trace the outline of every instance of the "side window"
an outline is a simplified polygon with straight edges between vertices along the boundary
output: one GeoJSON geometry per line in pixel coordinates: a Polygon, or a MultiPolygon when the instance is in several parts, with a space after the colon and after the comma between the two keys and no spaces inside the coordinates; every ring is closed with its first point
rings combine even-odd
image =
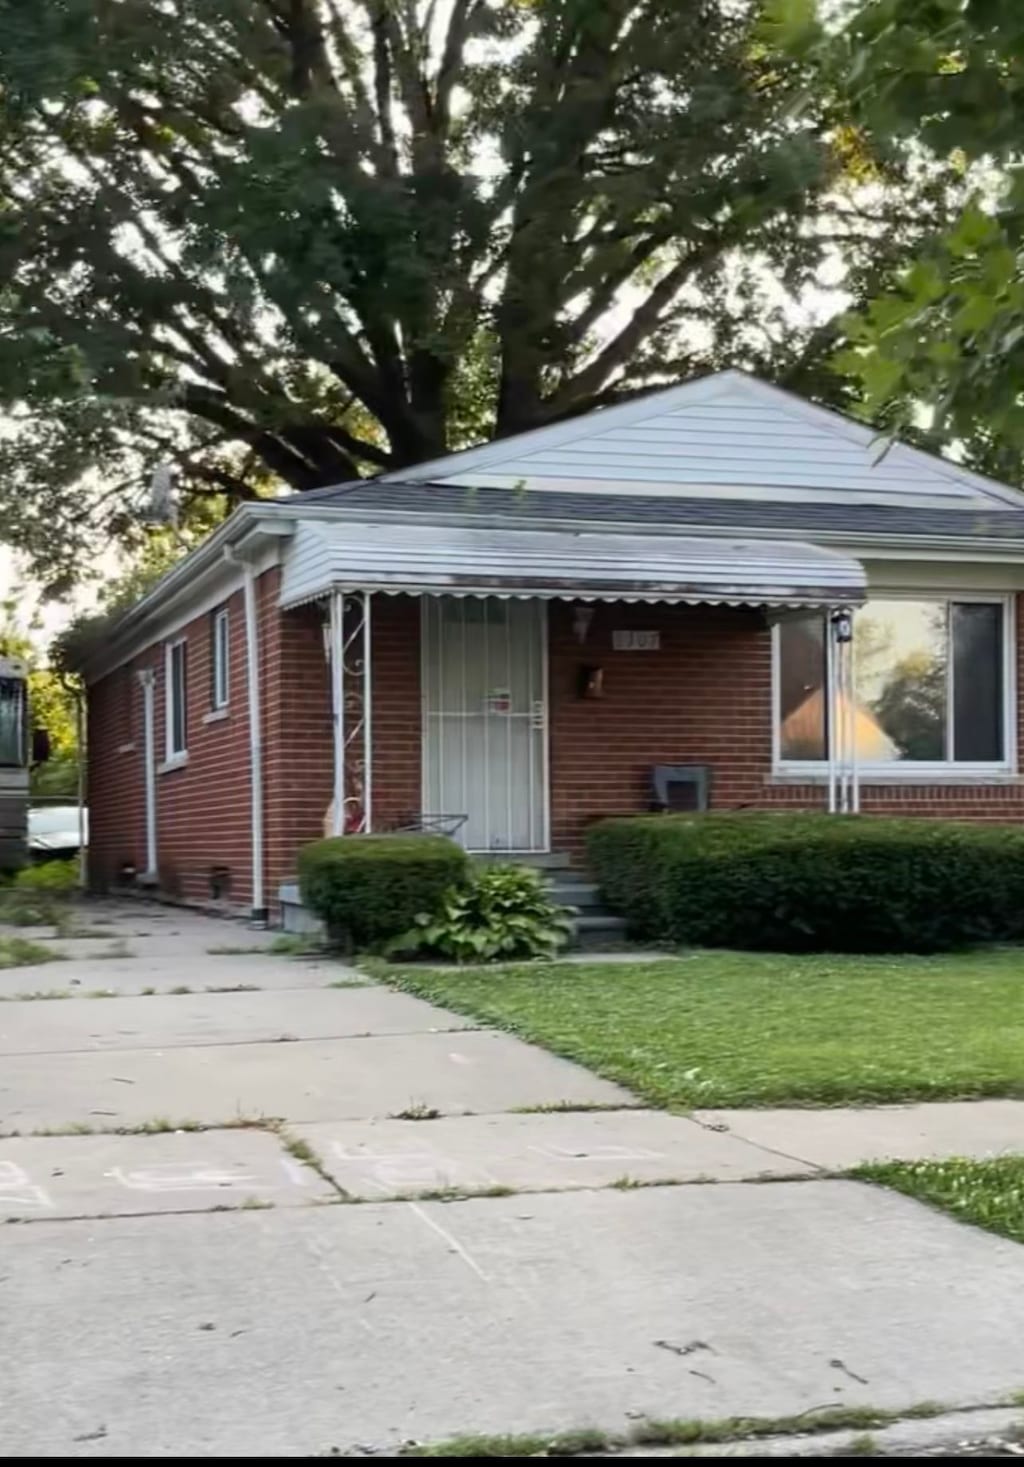
{"type": "Polygon", "coordinates": [[[211,630],[211,657],[212,675],[211,702],[214,710],[226,708],[229,701],[229,610],[225,607],[218,610],[213,614],[211,630]]]}
{"type": "Polygon", "coordinates": [[[187,642],[182,639],[167,646],[165,659],[166,699],[165,721],[166,725],[166,758],[170,760],[187,751],[187,642]]]}

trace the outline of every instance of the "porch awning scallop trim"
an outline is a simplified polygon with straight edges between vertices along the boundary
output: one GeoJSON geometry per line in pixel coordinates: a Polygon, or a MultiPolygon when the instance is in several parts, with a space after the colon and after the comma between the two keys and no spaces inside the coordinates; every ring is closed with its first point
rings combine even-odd
{"type": "Polygon", "coordinates": [[[300,520],[284,560],[279,604],[286,609],[317,600],[338,589],[399,594],[789,607],[856,605],[865,600],[866,580],[864,567],[854,558],[804,542],[754,541],[723,537],[638,536],[612,533],[462,528],[434,525],[397,526],[347,521],[300,520]]]}

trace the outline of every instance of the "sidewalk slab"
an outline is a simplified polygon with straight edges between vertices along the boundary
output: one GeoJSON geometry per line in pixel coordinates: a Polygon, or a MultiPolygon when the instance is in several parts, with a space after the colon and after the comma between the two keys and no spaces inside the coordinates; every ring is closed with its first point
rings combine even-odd
{"type": "Polygon", "coordinates": [[[1024,1101],[982,1100],[970,1102],[941,1102],[895,1107],[813,1110],[802,1109],[698,1111],[693,1117],[702,1124],[726,1128],[727,1133],[822,1168],[840,1170],[878,1159],[919,1160],[959,1156],[983,1158],[1010,1152],[1024,1152],[1024,1101]]]}
{"type": "Polygon", "coordinates": [[[336,1190],[313,1170],[285,1153],[276,1135],[254,1130],[231,1130],[137,1136],[78,1136],[43,1138],[9,1138],[0,1140],[0,1221],[125,1215],[206,1210],[247,1205],[300,1206],[337,1199],[336,1190]]]}
{"type": "Polygon", "coordinates": [[[736,1138],[711,1132],[684,1118],[641,1109],[616,1111],[458,1117],[421,1121],[322,1122],[290,1128],[311,1146],[330,1176],[350,1195],[366,1199],[414,1195],[443,1188],[482,1189],[495,1186],[537,1190],[607,1187],[613,1184],[757,1179],[813,1172],[817,1169],[786,1161],[736,1138]]]}
{"type": "MultiPolygon", "coordinates": [[[[263,1043],[8,1057],[0,1065],[0,1132],[27,1131],[82,1122],[104,1130],[164,1117],[218,1124],[237,1118],[284,1117],[293,1122],[385,1116],[417,1104],[453,1113],[496,1112],[539,1103],[631,1104],[631,1094],[575,1065],[507,1036],[486,1030],[267,1044],[263,1043]]],[[[338,998],[354,997],[363,990],[339,991],[338,998]]],[[[117,1001],[97,1001],[101,1011],[117,1001]]],[[[148,999],[147,1004],[169,1003],[169,999],[148,999]]]]}
{"type": "Polygon", "coordinates": [[[163,994],[183,985],[200,992],[208,988],[227,988],[243,985],[265,990],[323,988],[336,981],[370,981],[344,965],[326,960],[280,958],[261,954],[197,958],[193,953],[175,957],[102,959],[95,954],[102,949],[91,948],[92,957],[27,965],[0,971],[0,1000],[41,992],[66,992],[69,997],[83,997],[96,990],[135,995],[150,987],[163,994]]]}
{"type": "Polygon", "coordinates": [[[1008,1342],[1024,1337],[1024,1248],[954,1222],[898,1195],[848,1182],[815,1182],[549,1194],[449,1204],[387,1204],[71,1222],[8,1228],[0,1274],[0,1346],[4,1357],[5,1451],[10,1456],[291,1457],[395,1450],[404,1440],[436,1441],[461,1433],[555,1431],[590,1425],[621,1432],[640,1417],[779,1416],[831,1404],[903,1409],[926,1398],[957,1405],[993,1400],[1020,1388],[1020,1361],[1008,1342]]]}
{"type": "Polygon", "coordinates": [[[103,1050],[163,1049],[193,1045],[257,1043],[468,1029],[475,1021],[444,1011],[413,997],[377,987],[347,989],[324,988],[301,991],[115,997],[79,1003],[35,1000],[0,1004],[0,1055],[33,1054],[103,1050]]]}

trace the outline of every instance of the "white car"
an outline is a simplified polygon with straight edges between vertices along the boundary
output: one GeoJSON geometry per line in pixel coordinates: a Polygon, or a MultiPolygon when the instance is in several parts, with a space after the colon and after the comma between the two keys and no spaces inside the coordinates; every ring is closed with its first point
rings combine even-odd
{"type": "MultiPolygon", "coordinates": [[[[28,843],[30,855],[34,861],[75,857],[80,849],[79,810],[77,805],[53,805],[30,808],[28,815],[28,843]]],[[[82,809],[82,826],[86,845],[88,845],[88,809],[82,809]]]]}

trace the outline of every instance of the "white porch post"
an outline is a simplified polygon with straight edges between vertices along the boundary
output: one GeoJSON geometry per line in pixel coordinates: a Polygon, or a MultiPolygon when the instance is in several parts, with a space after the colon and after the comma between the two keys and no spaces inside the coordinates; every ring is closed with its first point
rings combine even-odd
{"type": "Polygon", "coordinates": [[[345,832],[345,722],[344,622],[344,591],[333,590],[330,597],[330,651],[333,734],[333,780],[332,835],[339,836],[345,832]]]}
{"type": "Polygon", "coordinates": [[[365,590],[362,594],[363,610],[362,620],[363,640],[362,673],[363,677],[363,831],[368,834],[372,832],[372,799],[373,795],[372,740],[373,693],[372,678],[372,628],[371,623],[372,593],[365,590]]]}
{"type": "Polygon", "coordinates": [[[332,834],[338,836],[348,832],[351,812],[353,830],[367,834],[372,828],[372,660],[371,591],[349,593],[339,589],[331,592],[329,630],[331,665],[334,776],[332,834]]]}
{"type": "Polygon", "coordinates": [[[828,760],[829,782],[828,807],[831,813],[850,814],[859,812],[859,785],[856,744],[856,709],[853,670],[853,611],[849,608],[837,608],[828,617],[828,643],[826,665],[829,716],[828,721],[828,760]]]}

